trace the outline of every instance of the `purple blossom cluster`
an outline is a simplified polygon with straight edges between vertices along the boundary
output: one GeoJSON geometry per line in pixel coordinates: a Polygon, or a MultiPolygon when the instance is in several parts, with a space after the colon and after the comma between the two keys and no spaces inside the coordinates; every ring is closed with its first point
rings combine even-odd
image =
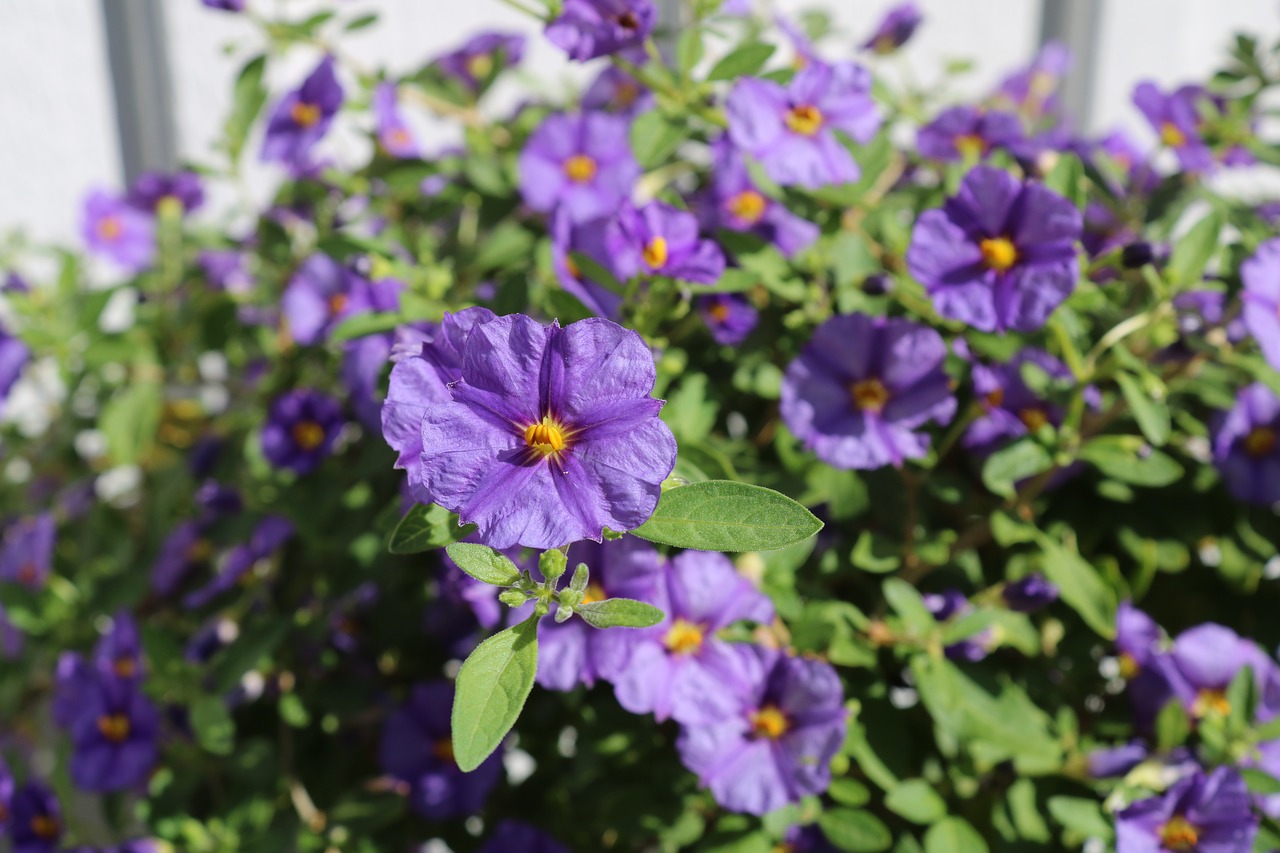
{"type": "Polygon", "coordinates": [[[151,266],[156,253],[157,217],[164,215],[185,216],[204,204],[204,189],[199,176],[189,170],[169,174],[150,172],[140,175],[124,196],[102,189],[91,191],[84,202],[81,224],[81,236],[90,253],[108,260],[125,272],[136,273],[151,266]]]}

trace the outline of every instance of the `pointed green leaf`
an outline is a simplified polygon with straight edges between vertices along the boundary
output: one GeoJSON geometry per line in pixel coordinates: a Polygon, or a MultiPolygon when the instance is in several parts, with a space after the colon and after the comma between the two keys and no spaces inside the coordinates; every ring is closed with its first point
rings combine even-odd
{"type": "Polygon", "coordinates": [[[905,780],[889,791],[885,798],[885,805],[889,810],[914,823],[926,825],[932,824],[944,818],[947,812],[946,803],[929,782],[921,778],[905,780]]]}
{"type": "Polygon", "coordinates": [[[1116,595],[1095,568],[1077,554],[1064,548],[1047,537],[1042,537],[1041,542],[1045,555],[1043,570],[1048,579],[1058,586],[1064,602],[1075,610],[1092,629],[1103,637],[1110,638],[1114,636],[1115,629],[1116,595]]]}
{"type": "Polygon", "coordinates": [[[1218,245],[1218,237],[1226,221],[1222,211],[1215,208],[1211,210],[1202,218],[1181,238],[1175,240],[1166,271],[1166,276],[1173,284],[1186,284],[1199,282],[1207,265],[1218,245]]]}
{"type": "Polygon", "coordinates": [[[730,481],[714,480],[674,488],[664,492],[652,517],[631,533],[650,541],[682,548],[731,552],[763,551],[780,549],[804,540],[820,531],[824,525],[804,507],[780,493],[758,486],[730,481]]]}
{"type": "Polygon", "coordinates": [[[979,833],[968,822],[956,817],[948,817],[932,826],[926,833],[924,839],[924,848],[927,853],[985,853],[990,849],[979,833]]]}
{"type": "Polygon", "coordinates": [[[874,815],[865,810],[845,808],[829,808],[819,815],[818,822],[824,835],[837,849],[854,853],[872,853],[889,849],[893,842],[893,837],[887,826],[874,815]]]}
{"type": "Polygon", "coordinates": [[[985,462],[982,469],[982,480],[990,491],[1003,497],[1013,497],[1016,483],[1047,470],[1052,464],[1052,458],[1046,449],[1030,437],[1025,437],[993,453],[985,462]]]}
{"type": "Polygon", "coordinates": [[[440,506],[415,504],[396,526],[389,539],[388,550],[394,554],[413,554],[444,547],[465,537],[476,529],[473,525],[459,526],[457,515],[440,506]]]}
{"type": "Polygon", "coordinates": [[[510,586],[520,579],[520,571],[510,559],[488,546],[470,543],[453,543],[446,548],[446,552],[456,565],[473,578],[487,584],[498,586],[510,586]]]}
{"type": "Polygon", "coordinates": [[[190,708],[190,722],[198,743],[207,751],[216,755],[229,755],[234,748],[235,734],[235,725],[223,699],[219,696],[206,695],[197,699],[190,708]]]}
{"type": "Polygon", "coordinates": [[[537,616],[532,616],[523,622],[494,635],[479,645],[464,662],[458,674],[451,724],[454,755],[459,768],[466,772],[474,771],[496,749],[515,723],[532,689],[537,669],[537,616]]]}
{"type": "Polygon", "coordinates": [[[653,626],[661,622],[664,617],[663,611],[647,603],[623,598],[612,598],[604,600],[580,605],[574,609],[587,623],[597,628],[623,627],[640,628],[653,626]]]}
{"type": "Polygon", "coordinates": [[[1171,420],[1168,407],[1156,400],[1143,389],[1138,379],[1126,373],[1118,373],[1116,379],[1124,398],[1144,436],[1154,446],[1162,446],[1168,441],[1171,429],[1171,420]]]}
{"type": "Polygon", "coordinates": [[[726,55],[715,64],[710,71],[707,78],[710,82],[735,79],[756,74],[776,51],[775,46],[759,42],[752,42],[737,48],[726,55]]]}
{"type": "Polygon", "coordinates": [[[683,132],[681,128],[671,123],[657,110],[652,110],[637,117],[632,124],[630,138],[633,151],[638,162],[643,168],[651,169],[664,164],[683,140],[683,132]]]}

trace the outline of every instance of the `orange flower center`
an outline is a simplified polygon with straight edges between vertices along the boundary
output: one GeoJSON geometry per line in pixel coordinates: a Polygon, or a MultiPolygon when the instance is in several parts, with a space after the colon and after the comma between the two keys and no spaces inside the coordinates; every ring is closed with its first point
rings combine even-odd
{"type": "Polygon", "coordinates": [[[112,663],[112,669],[116,676],[123,679],[131,679],[135,677],[137,673],[137,666],[135,660],[130,657],[119,657],[112,663]]]}
{"type": "Polygon", "coordinates": [[[25,585],[32,585],[37,581],[39,572],[37,566],[32,562],[27,562],[20,567],[17,573],[17,578],[19,582],[25,585]]]}
{"type": "Polygon", "coordinates": [[[787,732],[790,726],[789,720],[783,712],[774,705],[767,705],[750,715],[750,721],[753,734],[757,737],[775,740],[787,732]]]}
{"type": "Polygon", "coordinates": [[[1029,407],[1021,410],[1018,414],[1019,418],[1029,431],[1035,432],[1048,423],[1048,417],[1046,413],[1042,408],[1036,407],[1029,407]]]}
{"type": "Polygon", "coordinates": [[[106,216],[97,223],[96,229],[99,237],[104,240],[109,241],[114,241],[120,238],[123,233],[123,226],[118,216],[106,216]]]}
{"type": "Polygon", "coordinates": [[[454,751],[451,738],[447,737],[436,741],[433,747],[433,753],[436,758],[442,762],[451,764],[456,762],[454,751]]]}
{"type": "Polygon", "coordinates": [[[290,116],[294,123],[302,128],[309,128],[318,123],[321,117],[321,112],[318,106],[300,101],[293,103],[290,112],[290,116]]]}
{"type": "Polygon", "coordinates": [[[1248,433],[1243,442],[1246,451],[1250,456],[1259,457],[1269,454],[1275,448],[1277,441],[1277,435],[1273,429],[1266,427],[1256,427],[1248,433]]]}
{"type": "Polygon", "coordinates": [[[548,414],[539,422],[527,426],[524,432],[524,438],[527,446],[537,453],[545,457],[555,454],[565,448],[568,440],[567,431],[548,414]]]}
{"type": "Polygon", "coordinates": [[[1174,851],[1193,851],[1199,843],[1199,830],[1182,816],[1175,815],[1160,828],[1160,841],[1164,848],[1174,851]]]}
{"type": "Polygon", "coordinates": [[[676,619],[666,633],[663,640],[665,647],[674,654],[685,655],[696,653],[702,646],[704,639],[704,631],[700,626],[682,619],[676,619]]]}
{"type": "Polygon", "coordinates": [[[956,137],[954,141],[955,146],[964,159],[976,159],[984,153],[987,147],[986,142],[982,137],[976,134],[961,134],[956,137]]]}
{"type": "Polygon", "coordinates": [[[291,430],[292,439],[297,446],[304,451],[314,451],[323,444],[325,437],[325,429],[314,421],[307,420],[296,423],[291,430]]]}
{"type": "Polygon", "coordinates": [[[1012,241],[1005,237],[983,239],[980,243],[979,248],[985,265],[989,268],[998,272],[1005,272],[1014,266],[1018,260],[1018,251],[1012,241]]]}
{"type": "Polygon", "coordinates": [[[32,818],[29,825],[31,832],[39,838],[52,840],[59,836],[61,829],[59,822],[51,816],[45,815],[39,815],[32,818]]]}
{"type": "Polygon", "coordinates": [[[765,197],[761,194],[753,190],[745,190],[729,198],[725,205],[730,214],[750,225],[754,225],[763,217],[767,204],[765,197]]]}
{"type": "Polygon", "coordinates": [[[654,236],[645,246],[642,253],[643,260],[652,270],[657,270],[665,266],[669,257],[667,240],[661,236],[654,236]]]}
{"type": "Polygon", "coordinates": [[[581,604],[587,604],[602,601],[607,597],[604,590],[598,583],[591,582],[584,591],[584,595],[581,604]]]}
{"type": "Polygon", "coordinates": [[[984,399],[987,405],[992,408],[996,408],[1000,407],[1004,399],[1004,388],[997,388],[987,394],[984,399]]]}
{"type": "Polygon", "coordinates": [[[187,560],[191,562],[201,562],[208,559],[212,554],[213,550],[213,546],[207,539],[199,538],[192,542],[190,546],[187,548],[186,555],[187,560]]]}
{"type": "Polygon", "coordinates": [[[640,88],[636,83],[629,81],[622,81],[617,86],[615,90],[615,100],[620,107],[627,108],[634,104],[639,98],[641,92],[640,88]]]}
{"type": "Polygon", "coordinates": [[[389,140],[391,144],[397,147],[404,147],[408,145],[412,142],[412,138],[407,130],[398,126],[389,133],[389,140]]]}
{"type": "Polygon", "coordinates": [[[862,411],[877,414],[882,412],[890,397],[888,390],[878,379],[866,379],[854,383],[850,390],[851,397],[855,407],[862,411]]]}
{"type": "Polygon", "coordinates": [[[718,302],[710,308],[708,312],[712,318],[718,322],[723,323],[727,321],[729,314],[729,308],[727,304],[723,302],[718,302]]]}
{"type": "Polygon", "coordinates": [[[337,315],[345,310],[349,302],[349,298],[346,294],[338,293],[329,297],[327,301],[327,307],[331,315],[337,315]]]}
{"type": "Polygon", "coordinates": [[[488,54],[478,54],[470,57],[466,62],[466,68],[471,77],[477,80],[483,80],[487,78],[493,70],[494,64],[492,56],[488,54]]]}
{"type": "Polygon", "coordinates": [[[1195,717],[1200,718],[1206,716],[1210,713],[1226,717],[1230,712],[1230,703],[1222,689],[1212,688],[1204,688],[1199,691],[1192,707],[1192,712],[1195,717]]]}
{"type": "Polygon", "coordinates": [[[1165,122],[1161,125],[1160,132],[1160,138],[1162,143],[1169,147],[1176,148],[1180,147],[1186,144],[1186,134],[1172,122],[1165,122]]]}
{"type": "Polygon", "coordinates": [[[817,107],[812,105],[800,105],[790,108],[785,116],[784,121],[787,127],[792,131],[803,136],[814,136],[821,130],[824,120],[821,110],[817,107]]]}
{"type": "Polygon", "coordinates": [[[575,154],[564,161],[563,168],[565,175],[572,181],[576,183],[584,183],[592,180],[597,172],[597,163],[592,157],[580,154],[575,154]]]}
{"type": "Polygon", "coordinates": [[[566,270],[574,280],[582,280],[582,271],[580,267],[572,257],[568,255],[566,255],[564,262],[566,270]]]}
{"type": "Polygon", "coordinates": [[[130,720],[122,714],[101,715],[97,720],[97,727],[101,735],[107,740],[114,743],[122,743],[127,739],[130,733],[130,720]]]}

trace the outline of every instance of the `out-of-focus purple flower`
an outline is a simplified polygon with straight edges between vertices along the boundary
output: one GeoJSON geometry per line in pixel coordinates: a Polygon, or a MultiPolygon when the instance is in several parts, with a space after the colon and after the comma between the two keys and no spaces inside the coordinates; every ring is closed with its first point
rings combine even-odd
{"type": "Polygon", "coordinates": [[[1274,368],[1280,369],[1280,237],[1261,243],[1254,255],[1241,265],[1241,277],[1244,284],[1242,313],[1248,331],[1258,343],[1269,364],[1274,368]]]}
{"type": "Polygon", "coordinates": [[[997,167],[977,166],[967,174],[957,195],[947,199],[943,208],[925,211],[916,222],[906,260],[911,274],[924,284],[941,316],[962,321],[981,331],[1034,331],[1043,326],[1050,313],[1073,291],[1078,273],[1075,245],[1082,235],[1082,214],[1066,199],[1036,182],[1022,182],[997,167]]]}
{"type": "Polygon", "coordinates": [[[639,45],[652,33],[657,17],[657,10],[651,0],[565,0],[560,15],[547,25],[545,33],[548,40],[566,52],[571,59],[582,61],[616,53],[639,45]]]}
{"type": "Polygon", "coordinates": [[[449,386],[462,378],[462,350],[468,335],[474,326],[494,320],[495,315],[484,307],[472,307],[453,314],[446,313],[435,333],[428,337],[416,331],[397,332],[405,339],[393,347],[391,357],[395,365],[391,372],[387,396],[382,408],[381,419],[384,439],[397,453],[396,468],[406,470],[409,489],[415,500],[426,504],[434,501],[422,482],[421,460],[422,452],[422,420],[429,406],[451,401],[449,386]]]}
{"type": "Polygon", "coordinates": [[[1150,80],[1138,84],[1133,93],[1133,102],[1143,114],[1157,134],[1162,144],[1173,150],[1183,168],[1191,172],[1204,172],[1213,166],[1212,152],[1201,135],[1201,120],[1197,104],[1207,95],[1199,86],[1184,86],[1169,94],[1163,94],[1150,80]]]}
{"type": "Polygon", "coordinates": [[[1200,851],[1204,853],[1229,853],[1252,850],[1259,823],[1252,810],[1248,791],[1242,777],[1232,768],[1219,767],[1207,775],[1197,771],[1174,783],[1165,793],[1136,802],[1116,814],[1116,835],[1117,853],[1160,853],[1167,851],[1200,851]]]}
{"type": "Polygon", "coordinates": [[[639,81],[622,69],[611,65],[604,69],[595,79],[583,94],[582,107],[584,111],[603,111],[631,117],[637,116],[651,108],[654,102],[653,94],[639,81]]]}
{"type": "Polygon", "coordinates": [[[714,163],[710,196],[704,210],[705,225],[709,228],[720,228],[751,233],[777,246],[784,256],[791,257],[813,244],[821,233],[818,226],[791,213],[785,205],[764,195],[752,181],[741,153],[730,144],[725,137],[712,146],[714,163]]]}
{"type": "Polygon", "coordinates": [[[1016,72],[1003,80],[998,87],[996,97],[999,103],[1008,103],[1020,112],[1033,120],[1046,115],[1055,115],[1059,108],[1055,95],[1062,79],[1072,67],[1072,56],[1070,51],[1062,42],[1052,41],[1043,45],[1035,58],[1029,66],[1016,72]]]}
{"type": "Polygon", "coordinates": [[[438,58],[435,62],[445,75],[459,82],[470,91],[475,93],[488,83],[496,71],[519,64],[524,56],[525,38],[521,34],[492,31],[478,34],[457,49],[438,58]]]}
{"type": "Polygon", "coordinates": [[[774,614],[772,604],[750,581],[738,574],[729,558],[714,552],[685,551],[670,561],[663,571],[663,585],[650,601],[664,611],[666,617],[660,625],[636,631],[629,662],[623,670],[613,676],[618,703],[633,713],[652,713],[659,721],[671,718],[685,724],[708,724],[724,718],[740,707],[742,692],[750,686],[743,683],[741,659],[747,647],[718,639],[717,632],[736,621],[770,622],[774,614]]]}
{"type": "Polygon", "coordinates": [[[1107,778],[1125,775],[1132,769],[1147,759],[1150,750],[1142,743],[1137,741],[1117,747],[1097,749],[1087,755],[1087,767],[1090,776],[1094,778],[1107,778]]]}
{"type": "MultiPolygon", "coordinates": [[[[1185,338],[1202,337],[1211,329],[1225,326],[1224,330],[1230,343],[1237,344],[1249,336],[1246,318],[1238,315],[1228,317],[1228,300],[1225,292],[1209,290],[1194,290],[1178,294],[1173,301],[1179,333],[1185,338]]],[[[1245,316],[1248,315],[1250,298],[1247,284],[1243,295],[1245,316]]]]}
{"type": "Polygon", "coordinates": [[[229,249],[223,250],[209,249],[200,251],[197,261],[208,283],[213,289],[235,294],[246,294],[253,289],[253,280],[246,266],[247,254],[239,250],[229,249]]]}
{"type": "Polygon", "coordinates": [[[814,188],[857,181],[861,170],[846,147],[834,133],[839,130],[861,144],[869,141],[880,127],[881,115],[871,96],[871,76],[862,66],[852,63],[825,64],[809,63],[785,87],[773,81],[748,77],[737,81],[726,102],[730,139],[739,148],[761,162],[768,176],[779,184],[814,188]]]}
{"type": "Polygon", "coordinates": [[[1024,139],[1020,120],[1014,114],[997,110],[985,110],[975,106],[959,105],[946,109],[918,131],[917,148],[922,156],[944,162],[976,161],[995,149],[1006,148],[1024,139]]]}
{"type": "Polygon", "coordinates": [[[990,366],[980,363],[974,363],[972,376],[975,392],[983,408],[983,414],[974,420],[966,431],[962,442],[964,446],[982,453],[990,453],[1005,444],[1049,424],[1057,427],[1061,422],[1063,414],[1060,406],[1053,405],[1037,396],[1025,383],[1022,372],[1024,364],[1030,364],[1042,371],[1052,380],[1072,380],[1072,374],[1065,364],[1044,351],[1029,347],[1021,350],[1007,363],[990,366]]]}
{"type": "MultiPolygon", "coordinates": [[[[543,688],[566,691],[580,684],[590,687],[599,679],[613,680],[627,665],[632,647],[639,637],[636,630],[602,630],[591,627],[582,618],[572,618],[562,624],[545,618],[538,624],[539,654],[537,681],[543,688]]],[[[651,602],[659,598],[663,580],[662,559],[651,545],[634,536],[602,543],[578,542],[569,551],[569,565],[588,564],[591,580],[583,600],[584,604],[610,598],[625,598],[651,602]]]]}
{"type": "Polygon", "coordinates": [[[114,616],[110,629],[103,634],[94,651],[93,664],[100,672],[125,683],[135,683],[144,675],[141,639],[136,621],[127,611],[120,611],[114,616]]]}
{"type": "Polygon", "coordinates": [[[108,259],[129,272],[136,272],[148,267],[155,254],[154,223],[152,217],[137,210],[120,197],[102,190],[93,190],[87,197],[84,204],[81,234],[90,252],[108,259]]]}
{"type": "Polygon", "coordinates": [[[262,161],[279,161],[296,166],[309,165],[312,149],[325,135],[344,100],[344,92],[337,79],[334,58],[326,55],[297,90],[289,91],[276,106],[268,123],[261,154],[262,161]]]}
{"type": "Polygon", "coordinates": [[[222,517],[236,514],[244,507],[243,498],[237,488],[210,479],[202,482],[195,492],[194,499],[202,522],[209,523],[217,520],[222,517]]]}
{"type": "Polygon", "coordinates": [[[1239,391],[1235,406],[1215,420],[1213,435],[1214,459],[1229,492],[1238,499],[1250,503],[1270,505],[1280,501],[1280,399],[1263,383],[1255,383],[1239,391]]]}
{"type": "Polygon", "coordinates": [[[30,352],[26,345],[18,338],[9,334],[2,324],[0,324],[0,412],[3,412],[3,403],[9,392],[20,376],[23,369],[30,358],[30,352]]]}
{"type": "Polygon", "coordinates": [[[1154,191],[1160,182],[1160,175],[1150,163],[1146,151],[1142,148],[1124,131],[1117,130],[1108,134],[1097,142],[1095,150],[1103,154],[1123,170],[1128,178],[1123,187],[1116,187],[1117,191],[1126,191],[1142,195],[1148,194],[1154,191]]]}
{"type": "Polygon", "coordinates": [[[599,113],[579,114],[555,114],[548,116],[530,137],[519,157],[520,187],[525,203],[536,211],[550,213],[558,208],[563,209],[575,224],[612,215],[629,196],[641,171],[632,154],[628,135],[630,122],[626,117],[599,113]]]}
{"type": "Polygon", "coordinates": [[[503,820],[477,853],[511,853],[516,850],[522,853],[571,853],[566,847],[537,828],[514,820],[503,820]]]}
{"type": "Polygon", "coordinates": [[[618,277],[626,280],[637,275],[670,277],[702,284],[714,284],[724,272],[725,259],[717,243],[700,238],[697,218],[692,214],[661,202],[652,202],[639,209],[625,204],[605,228],[605,243],[618,277]]]}
{"type": "Polygon", "coordinates": [[[0,830],[7,829],[11,813],[11,805],[16,786],[16,782],[7,763],[0,756],[0,830]]]}
{"type": "Polygon", "coordinates": [[[217,564],[215,575],[208,583],[186,595],[182,600],[183,606],[188,609],[203,607],[244,579],[259,561],[272,557],[294,534],[294,526],[288,519],[278,515],[266,515],[255,527],[248,542],[235,547],[223,555],[217,564]]]}
{"type": "Polygon", "coordinates": [[[606,271],[610,271],[612,264],[605,238],[610,220],[603,218],[575,224],[567,211],[557,211],[553,216],[551,227],[551,241],[552,263],[562,287],[598,316],[616,320],[622,303],[622,295],[590,277],[572,256],[575,252],[589,258],[606,271]]]}
{"type": "Polygon", "coordinates": [[[661,483],[675,466],[676,444],[668,427],[657,417],[663,403],[650,396],[656,378],[652,354],[639,335],[600,318],[588,318],[562,329],[557,322],[546,327],[523,315],[510,315],[473,327],[463,350],[462,379],[451,388],[452,401],[430,405],[422,418],[422,484],[437,504],[459,513],[463,523],[477,523],[482,542],[498,549],[515,545],[546,549],[586,539],[600,541],[604,527],[626,532],[646,521],[656,505],[661,483]]]}
{"type": "Polygon", "coordinates": [[[1231,710],[1227,695],[1227,687],[1244,668],[1249,668],[1259,693],[1259,706],[1248,710],[1248,717],[1265,723],[1280,711],[1276,704],[1276,692],[1280,684],[1280,673],[1274,661],[1251,640],[1243,638],[1230,629],[1214,623],[1205,623],[1184,631],[1176,637],[1168,655],[1162,659],[1162,673],[1170,683],[1174,693],[1192,717],[1199,719],[1211,714],[1227,715],[1231,710]]]}
{"type": "Polygon", "coordinates": [[[202,525],[195,521],[184,521],[174,528],[162,543],[151,570],[151,587],[156,594],[164,597],[172,594],[191,571],[209,560],[212,555],[212,546],[204,537],[202,525]]]}
{"type": "Polygon", "coordinates": [[[886,14],[868,40],[862,45],[864,49],[883,55],[891,54],[903,46],[912,36],[922,21],[923,17],[915,2],[908,1],[892,7],[886,14]]]}
{"type": "Polygon", "coordinates": [[[1165,663],[1162,648],[1162,633],[1156,623],[1144,612],[1133,607],[1129,601],[1119,603],[1116,619],[1116,643],[1120,675],[1128,681],[1127,692],[1140,729],[1148,729],[1160,711],[1174,694],[1164,673],[1165,663]]]}
{"type": "Polygon", "coordinates": [[[352,408],[361,422],[371,429],[377,430],[380,426],[382,405],[381,397],[382,371],[388,360],[392,349],[393,333],[367,335],[347,341],[344,346],[340,376],[352,408]]]}
{"type": "Polygon", "coordinates": [[[372,582],[364,582],[335,602],[329,618],[330,641],[335,648],[347,654],[353,654],[359,649],[362,630],[362,623],[367,613],[378,601],[380,594],[377,584],[372,582]]]}
{"type": "Polygon", "coordinates": [[[21,655],[24,643],[24,638],[20,629],[12,623],[2,605],[0,605],[0,659],[7,660],[15,660],[21,655]]]}
{"type": "Polygon", "coordinates": [[[1042,609],[1057,600],[1059,596],[1059,588],[1042,575],[1033,573],[1008,584],[1003,588],[1002,595],[1007,607],[1018,612],[1029,613],[1042,609]]]}
{"type": "Polygon", "coordinates": [[[185,214],[190,213],[200,207],[204,201],[204,190],[199,175],[190,171],[180,171],[170,174],[147,172],[138,177],[128,191],[127,202],[138,210],[152,214],[159,213],[161,206],[167,202],[178,206],[181,213],[185,214]]]}
{"type": "Polygon", "coordinates": [[[375,118],[377,142],[392,157],[403,159],[418,157],[420,153],[420,147],[412,131],[399,110],[397,102],[397,85],[392,82],[383,82],[376,87],[372,99],[372,106],[375,118]]]}
{"type": "Polygon", "coordinates": [[[209,8],[219,10],[231,12],[244,12],[246,5],[246,0],[201,0],[202,4],[209,8]]]}
{"type": "Polygon", "coordinates": [[[56,530],[55,518],[51,512],[44,512],[37,515],[22,518],[11,524],[4,532],[3,550],[0,550],[0,580],[17,583],[32,588],[43,587],[51,571],[56,530]]]}
{"type": "Polygon", "coordinates": [[[29,781],[14,793],[11,802],[11,815],[9,829],[9,837],[13,847],[13,853],[57,853],[63,832],[63,822],[59,802],[51,790],[41,782],[29,781]]]}
{"type": "Polygon", "coordinates": [[[500,751],[493,754],[471,773],[462,773],[454,758],[450,729],[453,688],[446,682],[438,681],[418,685],[413,688],[405,705],[389,715],[383,728],[379,750],[380,761],[383,771],[409,786],[409,802],[413,809],[428,819],[439,820],[470,815],[478,812],[503,771],[500,751]]]}
{"type": "Polygon", "coordinates": [[[872,318],[864,313],[832,317],[816,329],[810,341],[788,368],[782,385],[781,411],[788,428],[823,461],[837,468],[873,469],[926,455],[929,435],[917,431],[929,421],[945,424],[953,417],[956,405],[943,365],[947,347],[936,331],[903,319],[872,318]]]}
{"type": "Polygon", "coordinates": [[[276,468],[288,469],[300,475],[309,472],[330,454],[344,423],[340,403],[322,392],[310,389],[296,389],[279,397],[271,404],[261,438],[264,456],[276,468]]]}
{"type": "Polygon", "coordinates": [[[736,695],[740,703],[734,713],[706,725],[686,726],[677,743],[682,761],[710,789],[720,805],[730,810],[762,815],[807,796],[823,793],[830,784],[830,763],[845,738],[847,716],[840,679],[833,668],[825,662],[794,657],[763,647],[747,646],[739,658],[743,688],[736,695]]]}
{"type": "MultiPolygon", "coordinates": [[[[944,622],[972,612],[973,606],[962,592],[955,588],[938,593],[928,593],[923,596],[923,603],[936,620],[944,622]]],[[[945,655],[952,660],[974,662],[984,659],[993,648],[995,637],[989,627],[972,636],[961,640],[944,648],[945,655]]]]}
{"type": "Polygon", "coordinates": [[[77,710],[69,729],[74,751],[70,763],[71,776],[78,786],[88,791],[103,792],[133,787],[144,781],[155,764],[157,756],[156,738],[159,722],[159,713],[151,702],[130,682],[107,678],[98,678],[81,695],[83,703],[77,710]]]}
{"type": "Polygon", "coordinates": [[[291,337],[300,344],[309,345],[324,341],[343,320],[361,313],[395,311],[399,306],[400,292],[406,287],[402,282],[389,278],[371,282],[325,254],[317,253],[307,259],[290,280],[281,299],[281,308],[291,337]]]}
{"type": "Polygon", "coordinates": [[[184,660],[193,663],[206,663],[219,651],[229,645],[239,636],[239,627],[236,622],[226,618],[219,617],[211,620],[200,627],[191,637],[184,649],[184,660]]]}
{"type": "Polygon", "coordinates": [[[28,293],[31,289],[24,277],[14,270],[10,270],[5,272],[3,281],[0,285],[0,293],[28,293]]]}
{"type": "Polygon", "coordinates": [[[754,329],[758,322],[759,314],[755,307],[741,294],[733,293],[699,296],[696,301],[697,310],[709,329],[714,340],[721,345],[735,346],[741,343],[754,329]]]}

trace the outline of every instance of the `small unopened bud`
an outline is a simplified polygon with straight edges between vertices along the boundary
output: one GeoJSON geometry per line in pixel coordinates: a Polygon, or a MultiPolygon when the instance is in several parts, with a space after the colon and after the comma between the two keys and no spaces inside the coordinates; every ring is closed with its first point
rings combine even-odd
{"type": "Polygon", "coordinates": [[[580,594],[584,592],[589,582],[589,567],[584,563],[579,563],[574,572],[570,585],[571,590],[580,594]]]}
{"type": "Polygon", "coordinates": [[[535,606],[535,617],[540,618],[544,616],[549,612],[550,606],[548,600],[544,598],[538,600],[535,606]]]}
{"type": "Polygon", "coordinates": [[[573,616],[573,610],[561,604],[557,609],[555,620],[558,624],[566,621],[573,616]]]}
{"type": "Polygon", "coordinates": [[[565,573],[567,562],[567,555],[561,550],[550,550],[542,553],[539,560],[539,570],[547,580],[554,583],[565,573]]]}
{"type": "Polygon", "coordinates": [[[500,602],[510,607],[518,607],[522,605],[526,602],[527,596],[521,591],[517,589],[506,589],[501,592],[498,597],[500,602]]]}
{"type": "Polygon", "coordinates": [[[891,278],[887,275],[881,273],[878,273],[867,276],[862,283],[861,288],[865,294],[873,296],[879,296],[888,294],[893,288],[893,283],[891,278]]]}
{"type": "Polygon", "coordinates": [[[1131,243],[1123,247],[1121,257],[1123,267],[1127,269],[1137,269],[1153,262],[1155,255],[1153,248],[1150,243],[1144,241],[1131,243]]]}

